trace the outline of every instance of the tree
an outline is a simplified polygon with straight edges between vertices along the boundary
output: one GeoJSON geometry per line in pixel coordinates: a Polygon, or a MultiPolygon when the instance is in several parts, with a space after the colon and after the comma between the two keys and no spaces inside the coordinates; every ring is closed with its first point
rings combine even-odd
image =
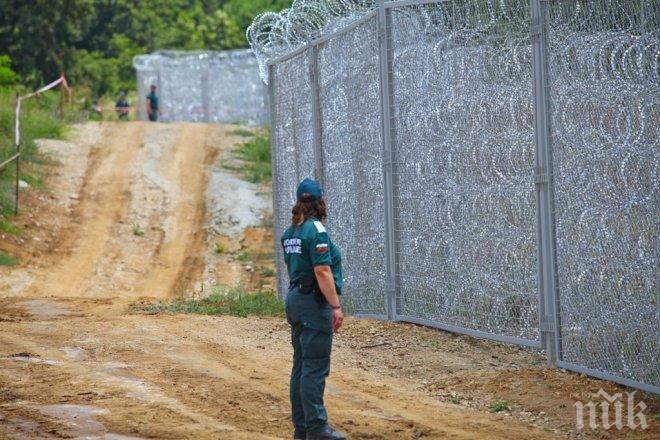
{"type": "Polygon", "coordinates": [[[244,32],[257,14],[266,10],[277,11],[289,6],[292,0],[0,0],[0,47],[13,61],[13,67],[24,82],[33,87],[49,81],[65,72],[73,84],[87,84],[96,97],[134,87],[134,73],[131,62],[135,55],[164,49],[181,50],[219,50],[248,47],[244,32]]]}
{"type": "Polygon", "coordinates": [[[19,77],[11,68],[11,58],[6,55],[0,55],[0,86],[10,86],[14,84],[19,81],[19,77]]]}

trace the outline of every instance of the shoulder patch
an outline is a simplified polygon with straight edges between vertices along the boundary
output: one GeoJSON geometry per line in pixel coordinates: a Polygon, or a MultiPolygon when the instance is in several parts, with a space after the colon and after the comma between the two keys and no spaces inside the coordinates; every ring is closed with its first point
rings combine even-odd
{"type": "Polygon", "coordinates": [[[316,228],[319,233],[322,233],[326,232],[326,229],[323,224],[319,221],[314,221],[314,224],[316,228]]]}

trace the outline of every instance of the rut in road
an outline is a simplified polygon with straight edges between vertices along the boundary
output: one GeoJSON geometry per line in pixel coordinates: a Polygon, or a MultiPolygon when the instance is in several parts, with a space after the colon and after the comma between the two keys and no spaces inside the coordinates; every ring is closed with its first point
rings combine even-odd
{"type": "Polygon", "coordinates": [[[162,297],[184,292],[186,285],[203,271],[204,226],[205,214],[204,194],[206,162],[214,153],[206,143],[208,126],[194,124],[156,125],[142,123],[104,125],[100,142],[91,148],[89,164],[81,190],[80,201],[73,214],[73,222],[66,230],[50,267],[43,270],[29,290],[30,295],[105,297],[114,295],[162,297]],[[146,235],[136,242],[135,235],[146,235]]]}
{"type": "MultiPolygon", "coordinates": [[[[218,155],[239,141],[230,135],[232,127],[196,124],[152,124],[136,122],[98,125],[100,133],[93,145],[79,145],[78,154],[89,154],[76,203],[55,248],[32,267],[3,268],[0,275],[9,279],[25,271],[28,281],[0,298],[0,438],[71,438],[246,439],[291,438],[287,384],[291,353],[287,324],[278,318],[244,318],[189,315],[144,315],[131,313],[129,306],[139,296],[162,298],[184,293],[204,272],[207,238],[205,196],[206,171],[218,155]]],[[[423,391],[417,383],[359,369],[352,361],[364,364],[366,356],[344,344],[338,344],[327,394],[331,418],[355,439],[547,439],[556,437],[533,426],[504,417],[444,404],[423,391]]],[[[69,194],[55,192],[56,197],[67,198],[69,194]]]]}

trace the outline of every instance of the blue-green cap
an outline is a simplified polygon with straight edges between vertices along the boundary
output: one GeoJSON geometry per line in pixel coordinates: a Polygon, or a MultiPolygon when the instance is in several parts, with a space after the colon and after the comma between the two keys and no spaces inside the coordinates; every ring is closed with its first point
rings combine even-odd
{"type": "Polygon", "coordinates": [[[323,194],[322,189],[320,185],[317,181],[307,178],[300,182],[298,186],[296,194],[298,200],[302,200],[304,195],[309,195],[315,200],[322,198],[323,194]]]}

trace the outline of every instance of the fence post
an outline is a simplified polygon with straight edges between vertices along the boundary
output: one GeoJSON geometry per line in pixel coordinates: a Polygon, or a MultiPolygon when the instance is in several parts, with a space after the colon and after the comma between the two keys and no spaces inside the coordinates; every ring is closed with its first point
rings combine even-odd
{"type": "Polygon", "coordinates": [[[310,81],[311,88],[312,108],[313,136],[313,140],[315,160],[315,179],[319,181],[322,187],[325,187],[324,162],[323,157],[322,134],[322,126],[320,104],[320,90],[318,64],[318,46],[311,44],[308,50],[310,51],[308,57],[310,81]]]}
{"type": "Polygon", "coordinates": [[[19,208],[19,198],[20,176],[20,156],[21,150],[20,146],[21,142],[20,133],[20,107],[21,101],[18,93],[16,93],[15,116],[15,141],[16,161],[15,204],[15,210],[14,214],[18,216],[19,208]]]}
{"type": "Polygon", "coordinates": [[[380,78],[383,156],[383,160],[385,227],[385,246],[387,277],[387,315],[389,320],[396,320],[397,312],[397,302],[399,285],[397,273],[398,267],[396,259],[395,226],[396,219],[395,214],[394,190],[395,192],[393,162],[394,164],[392,113],[393,95],[391,21],[390,11],[385,8],[385,0],[378,0],[378,34],[379,46],[380,78]]]}
{"type": "Polygon", "coordinates": [[[278,230],[281,223],[280,220],[279,199],[281,196],[278,181],[278,169],[277,152],[276,131],[277,127],[275,79],[276,75],[274,64],[268,64],[267,68],[268,86],[268,90],[270,134],[272,181],[273,224],[273,230],[275,238],[274,243],[274,247],[276,259],[277,281],[277,292],[280,299],[284,298],[285,292],[282,285],[283,273],[281,264],[277,254],[281,249],[278,237],[282,231],[278,230]]]}
{"type": "Polygon", "coordinates": [[[530,35],[532,40],[535,144],[535,159],[534,180],[536,189],[537,241],[537,257],[540,307],[539,312],[539,320],[542,346],[546,351],[549,363],[555,365],[561,358],[561,326],[558,289],[556,274],[556,249],[554,219],[554,196],[553,157],[551,127],[551,103],[549,93],[548,50],[548,21],[547,0],[531,0],[532,20],[530,35]]]}
{"type": "Polygon", "coordinates": [[[201,98],[203,110],[204,118],[204,122],[211,122],[210,102],[209,89],[209,68],[202,70],[201,79],[201,98]]]}

